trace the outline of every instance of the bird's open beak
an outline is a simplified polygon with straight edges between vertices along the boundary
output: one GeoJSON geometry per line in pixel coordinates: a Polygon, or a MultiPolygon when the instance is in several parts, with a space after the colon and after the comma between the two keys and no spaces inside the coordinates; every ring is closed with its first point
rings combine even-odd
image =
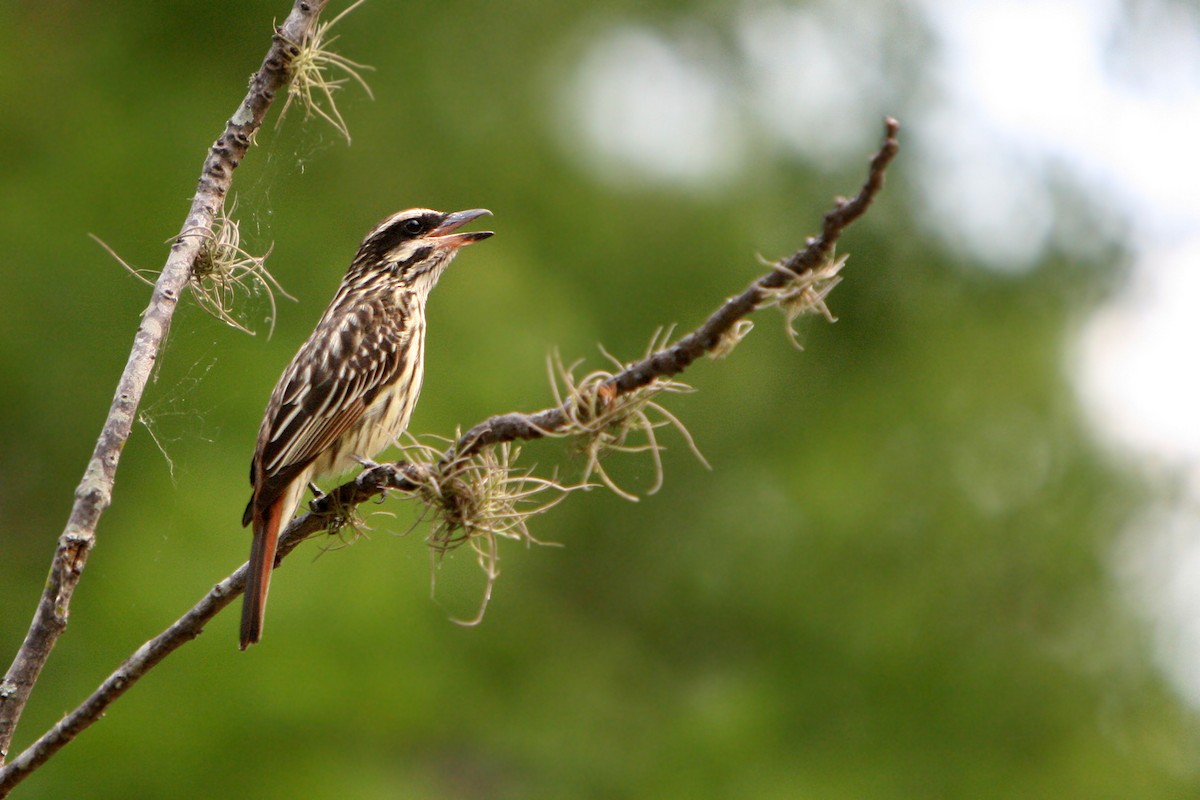
{"type": "Polygon", "coordinates": [[[438,239],[440,243],[455,249],[459,247],[491,237],[493,232],[489,231],[454,233],[459,227],[481,216],[492,214],[488,209],[471,209],[452,213],[447,215],[439,226],[429,233],[429,237],[438,239]]]}

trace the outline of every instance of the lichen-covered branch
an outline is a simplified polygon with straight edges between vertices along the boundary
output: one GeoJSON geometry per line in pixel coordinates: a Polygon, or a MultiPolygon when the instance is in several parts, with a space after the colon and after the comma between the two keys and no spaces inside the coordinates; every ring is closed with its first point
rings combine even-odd
{"type": "MultiPolygon", "coordinates": [[[[870,162],[868,178],[856,196],[849,201],[839,198],[832,210],[826,213],[820,235],[810,238],[804,247],[746,288],[742,293],[728,300],[697,328],[677,341],[618,372],[600,390],[616,396],[627,394],[656,380],[678,374],[700,357],[715,352],[734,329],[738,322],[763,305],[774,291],[817,271],[830,260],[835,245],[846,227],[862,216],[882,188],[886,170],[898,151],[899,122],[890,118],[886,120],[883,145],[870,162]]],[[[507,441],[536,439],[567,424],[570,410],[559,406],[531,414],[514,413],[494,416],[470,429],[447,453],[447,457],[467,455],[487,445],[507,441]]]]}
{"type": "MultiPolygon", "coordinates": [[[[203,237],[189,234],[210,229],[229,192],[233,173],[247,151],[278,91],[288,84],[297,47],[290,43],[304,40],[328,0],[297,0],[286,20],[278,27],[266,58],[252,78],[245,97],[206,156],[189,212],[172,247],[135,335],[129,359],[120,378],[109,413],[75,496],[74,506],[56,548],[45,587],[28,632],[0,687],[0,765],[4,764],[18,722],[32,690],[56,642],[68,624],[70,602],[95,541],[95,531],[101,515],[110,503],[121,452],[128,438],[144,390],[167,334],[178,302],[200,253],[203,237]]],[[[0,768],[0,798],[54,749],[46,749],[0,768]]],[[[66,730],[57,741],[65,743],[75,732],[66,730]]]]}
{"type": "MultiPolygon", "coordinates": [[[[776,304],[780,294],[791,286],[800,298],[809,293],[814,310],[824,310],[823,294],[814,282],[834,280],[841,263],[832,261],[834,247],[846,228],[864,214],[883,187],[886,171],[899,150],[899,122],[887,117],[882,145],[871,160],[867,179],[853,199],[837,198],[834,208],[825,214],[820,234],[807,240],[806,245],[778,264],[712,313],[699,327],[676,341],[623,368],[595,389],[600,399],[611,402],[660,380],[674,376],[705,355],[721,355],[742,320],[759,308],[776,304]],[[827,276],[821,272],[832,264],[833,269],[827,276]]],[[[355,507],[390,490],[413,492],[421,482],[417,476],[430,465],[401,462],[372,466],[310,504],[310,512],[294,520],[280,537],[278,561],[309,536],[335,527],[355,507]]],[[[509,413],[492,416],[471,428],[441,455],[442,462],[462,461],[489,445],[543,438],[563,430],[572,421],[573,396],[562,404],[533,413],[509,413]]]]}
{"type": "MultiPolygon", "coordinates": [[[[847,226],[862,216],[882,188],[885,172],[898,151],[898,122],[887,119],[883,145],[871,161],[868,179],[854,198],[841,200],[825,215],[821,233],[724,304],[692,332],[590,386],[590,401],[603,406],[680,372],[703,355],[722,355],[739,335],[739,323],[759,308],[783,303],[789,297],[807,303],[811,310],[822,311],[824,293],[841,264],[832,260],[833,248],[847,226]]],[[[277,563],[310,536],[342,527],[357,506],[390,490],[415,492],[429,485],[430,470],[447,470],[491,445],[564,434],[581,420],[579,404],[585,400],[577,393],[568,395],[560,405],[531,414],[513,413],[492,416],[474,427],[431,463],[399,462],[372,466],[310,504],[310,512],[294,520],[280,538],[277,563]]],[[[245,590],[246,564],[222,581],[168,629],[146,643],[109,676],[83,704],[73,710],[0,773],[0,795],[104,714],[108,707],[161,660],[200,633],[215,616],[245,590]]]]}

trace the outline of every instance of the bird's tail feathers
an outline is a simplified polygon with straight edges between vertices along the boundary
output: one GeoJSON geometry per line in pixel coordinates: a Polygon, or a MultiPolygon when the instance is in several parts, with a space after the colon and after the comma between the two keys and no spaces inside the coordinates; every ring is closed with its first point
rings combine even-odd
{"type": "Polygon", "coordinates": [[[273,570],[282,518],[282,512],[287,498],[281,496],[267,508],[264,516],[254,515],[254,532],[246,582],[242,612],[240,636],[240,647],[243,651],[251,644],[259,642],[261,638],[265,609],[271,574],[273,570]]]}

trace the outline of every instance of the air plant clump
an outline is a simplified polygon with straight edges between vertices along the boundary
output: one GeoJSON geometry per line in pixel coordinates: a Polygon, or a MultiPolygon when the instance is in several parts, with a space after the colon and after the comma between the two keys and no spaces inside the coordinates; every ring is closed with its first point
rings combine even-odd
{"type": "Polygon", "coordinates": [[[264,293],[270,306],[270,336],[273,331],[277,313],[275,292],[294,301],[294,297],[287,293],[265,266],[271,247],[261,256],[253,256],[241,247],[239,224],[223,208],[215,217],[212,228],[197,228],[184,231],[179,238],[197,236],[203,239],[190,276],[190,285],[198,305],[212,316],[236,329],[254,335],[254,331],[238,321],[232,313],[240,293],[251,296],[264,293]]]}
{"type": "Polygon", "coordinates": [[[486,447],[468,457],[447,459],[435,448],[414,440],[403,448],[410,465],[404,476],[417,486],[412,493],[424,506],[434,525],[426,540],[436,560],[465,544],[472,549],[485,576],[486,586],[477,614],[471,620],[454,620],[460,624],[470,626],[480,623],[490,601],[493,587],[499,576],[499,540],[503,538],[530,544],[546,544],[532,537],[527,526],[528,520],[558,504],[569,492],[586,487],[582,485],[565,486],[552,478],[541,478],[514,467],[521,450],[509,443],[486,447]]]}
{"type": "Polygon", "coordinates": [[[707,353],[710,359],[717,360],[727,357],[753,328],[754,324],[751,320],[742,319],[735,322],[727,331],[722,334],[716,344],[707,353]]]}
{"type": "MultiPolygon", "coordinates": [[[[360,538],[367,537],[370,528],[358,505],[338,502],[336,493],[327,495],[319,491],[315,485],[309,484],[315,498],[310,504],[310,510],[316,502],[328,496],[333,501],[332,508],[326,511],[325,526],[321,532],[337,540],[333,543],[326,543],[323,549],[337,549],[354,544],[360,538]]],[[[395,517],[391,512],[375,511],[372,516],[379,513],[395,517]]]]}
{"type": "Polygon", "coordinates": [[[334,93],[352,80],[360,85],[372,100],[374,95],[359,71],[374,70],[371,66],[355,62],[329,49],[338,37],[329,37],[329,32],[340,20],[358,7],[364,0],[358,0],[328,22],[318,23],[304,42],[288,42],[295,47],[295,53],[289,66],[290,78],[287,97],[276,124],[280,125],[292,103],[297,102],[305,108],[306,117],[316,115],[328,122],[350,143],[351,139],[347,125],[336,104],[334,93]],[[337,69],[348,77],[330,78],[331,71],[337,69]]]}
{"type": "MultiPolygon", "coordinates": [[[[583,481],[587,482],[594,476],[613,492],[627,500],[638,501],[638,496],[618,485],[603,467],[601,458],[610,451],[629,453],[649,453],[654,466],[654,481],[646,493],[654,494],[663,483],[662,446],[655,431],[669,424],[677,430],[700,462],[709,467],[684,424],[653,399],[661,393],[690,393],[693,389],[685,383],[660,377],[647,385],[619,395],[611,383],[614,373],[597,369],[577,379],[574,373],[580,362],[565,366],[556,352],[547,360],[551,386],[557,402],[567,416],[567,424],[553,431],[543,431],[547,436],[574,437],[586,460],[583,481]]],[[[660,331],[652,338],[647,354],[652,353],[666,343],[670,333],[660,331]]],[[[606,357],[620,370],[625,366],[602,349],[606,357]]]]}
{"type": "MultiPolygon", "coordinates": [[[[233,314],[239,292],[249,296],[265,294],[270,306],[270,336],[273,331],[277,312],[275,292],[295,301],[265,267],[265,262],[271,251],[271,247],[261,256],[253,256],[241,247],[239,224],[223,209],[215,216],[212,228],[194,228],[186,230],[169,242],[194,236],[203,239],[189,277],[189,285],[198,305],[213,317],[238,330],[254,336],[255,331],[238,321],[233,314]]],[[[160,271],[135,268],[123,259],[113,248],[93,234],[88,235],[99,244],[132,275],[147,285],[154,286],[160,271]]]]}
{"type": "Polygon", "coordinates": [[[785,315],[785,329],[792,344],[798,349],[802,349],[794,323],[799,317],[809,314],[819,314],[830,322],[836,322],[836,318],[825,303],[825,298],[842,280],[840,272],[849,256],[835,257],[831,255],[821,266],[798,274],[789,269],[783,262],[771,262],[764,259],[763,263],[785,274],[789,280],[782,287],[765,289],[766,296],[758,307],[778,307],[785,315]]]}

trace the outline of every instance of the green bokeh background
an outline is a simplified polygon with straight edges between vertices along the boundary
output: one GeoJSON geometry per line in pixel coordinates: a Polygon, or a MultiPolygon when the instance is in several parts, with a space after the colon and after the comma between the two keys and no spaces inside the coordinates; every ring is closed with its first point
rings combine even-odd
{"type": "MultiPolygon", "coordinates": [[[[483,624],[463,629],[449,619],[473,614],[483,583],[468,553],[446,560],[430,599],[430,558],[404,500],[391,500],[353,548],[306,544],[275,577],[264,644],[239,654],[232,610],[158,668],[17,792],[16,797],[635,798],[1188,797],[1198,792],[1196,723],[1149,667],[1145,633],[1122,604],[1110,573],[1111,545],[1146,488],[1105,461],[1085,430],[1062,366],[1065,339],[1118,274],[1120,248],[1088,265],[1053,256],[1017,277],[976,270],[920,232],[904,199],[916,165],[902,157],[877,208],[842,241],[850,266],[830,301],[841,321],[802,325],[803,353],[791,348],[773,311],[727,361],[698,363],[686,376],[698,392],[669,400],[714,468],[708,472],[668,433],[665,487],[634,505],[601,490],[576,495],[534,523],[533,534],[565,548],[504,547],[501,578],[483,624]]],[[[248,492],[245,474],[262,408],[276,378],[325,305],[361,235],[381,217],[404,206],[491,207],[497,236],[457,261],[432,298],[425,392],[412,429],[446,436],[492,413],[548,406],[547,351],[601,366],[596,342],[626,359],[639,354],[658,325],[692,326],[761,270],[754,254],[782,255],[800,246],[834,196],[856,189],[868,155],[819,168],[766,147],[726,185],[696,191],[599,181],[562,142],[558,80],[585,35],[610,21],[715,20],[728,10],[705,3],[405,3],[376,0],[340,23],[342,53],[373,65],[374,102],[348,87],[342,106],[354,144],[294,109],[278,129],[273,116],[235,179],[244,244],[255,253],[275,244],[268,266],[300,302],[282,302],[273,338],[235,333],[184,303],[121,464],[114,500],[72,606],[71,621],[24,716],[13,754],[85,697],[119,662],[245,560],[249,539],[238,523],[248,492]]],[[[134,266],[158,268],[183,218],[204,152],[236,105],[287,2],[3,4],[0,8],[0,131],[9,156],[0,175],[0,442],[0,649],[6,660],[23,638],[77,483],[104,417],[148,293],[86,236],[95,232],[134,266]]],[[[557,442],[527,446],[526,460],[572,477],[580,466],[557,442]]],[[[612,474],[635,489],[653,480],[645,458],[613,456],[612,474]]],[[[265,330],[261,300],[245,317],[265,330]]]]}

